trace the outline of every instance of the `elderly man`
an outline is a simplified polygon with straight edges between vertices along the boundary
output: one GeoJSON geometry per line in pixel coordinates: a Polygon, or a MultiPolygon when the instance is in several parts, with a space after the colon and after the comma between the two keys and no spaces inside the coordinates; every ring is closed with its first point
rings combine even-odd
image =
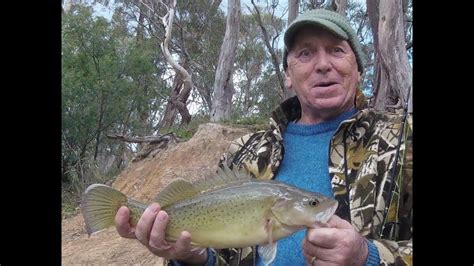
{"type": "MultiPolygon", "coordinates": [[[[256,178],[275,179],[337,199],[339,203],[336,213],[328,222],[328,226],[303,230],[279,241],[276,255],[272,260],[272,265],[303,265],[307,263],[319,265],[355,265],[410,264],[412,259],[411,230],[412,200],[410,165],[406,158],[409,153],[410,133],[409,123],[404,123],[402,117],[364,108],[365,101],[359,87],[364,69],[364,56],[358,38],[346,18],[332,11],[319,9],[306,12],[298,17],[288,28],[284,37],[285,46],[283,64],[286,75],[286,86],[295,92],[296,96],[285,101],[273,112],[269,129],[245,136],[235,141],[219,163],[247,169],[256,178]]],[[[168,216],[157,204],[153,204],[145,211],[135,229],[128,224],[128,210],[122,206],[116,217],[116,226],[120,236],[136,238],[157,255],[169,259],[170,264],[179,265],[229,263],[240,259],[242,264],[254,262],[263,266],[262,257],[252,249],[231,250],[197,250],[190,247],[191,234],[184,232],[175,244],[166,243],[164,237],[168,216]]]]}

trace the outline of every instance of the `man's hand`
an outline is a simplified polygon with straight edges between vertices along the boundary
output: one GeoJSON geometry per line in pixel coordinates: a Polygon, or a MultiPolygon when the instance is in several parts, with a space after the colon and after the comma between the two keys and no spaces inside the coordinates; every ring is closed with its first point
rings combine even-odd
{"type": "Polygon", "coordinates": [[[168,214],[164,211],[160,211],[160,206],[156,203],[152,203],[144,212],[137,224],[136,228],[131,226],[129,222],[129,209],[123,206],[119,209],[115,217],[115,224],[119,235],[125,238],[136,238],[153,253],[158,256],[170,259],[178,260],[190,264],[204,264],[207,259],[207,252],[202,249],[196,249],[191,246],[191,234],[185,231],[181,232],[179,239],[174,243],[170,243],[165,240],[165,232],[168,221],[168,214]]]}
{"type": "Polygon", "coordinates": [[[366,239],[357,232],[354,229],[348,222],[335,215],[334,215],[328,221],[329,227],[324,227],[308,229],[305,239],[303,241],[303,253],[307,262],[310,264],[323,265],[364,265],[367,259],[368,253],[368,248],[366,239]]]}

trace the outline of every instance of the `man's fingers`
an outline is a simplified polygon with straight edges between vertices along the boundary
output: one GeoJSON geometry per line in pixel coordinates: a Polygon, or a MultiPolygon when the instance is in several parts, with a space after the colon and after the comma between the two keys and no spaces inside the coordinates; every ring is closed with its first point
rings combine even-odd
{"type": "Polygon", "coordinates": [[[313,256],[309,254],[304,250],[303,251],[303,255],[308,265],[312,264],[311,263],[311,259],[312,261],[313,256]]]}
{"type": "Polygon", "coordinates": [[[318,228],[316,229],[308,229],[307,233],[306,238],[311,244],[321,247],[328,248],[335,248],[337,241],[335,241],[339,238],[340,230],[335,228],[318,228]]]}
{"type": "Polygon", "coordinates": [[[194,247],[191,244],[191,235],[188,231],[183,231],[178,239],[175,244],[176,256],[178,256],[181,260],[196,263],[204,263],[207,259],[207,255],[206,248],[194,247]]]}
{"type": "Polygon", "coordinates": [[[150,231],[151,231],[156,217],[158,212],[159,212],[160,208],[159,204],[155,203],[153,203],[149,206],[148,206],[141,217],[138,222],[135,230],[135,234],[137,238],[140,242],[146,246],[150,245],[149,244],[150,231]]]}
{"type": "Polygon", "coordinates": [[[326,222],[328,223],[330,227],[342,229],[351,229],[353,228],[351,224],[347,221],[343,219],[336,215],[334,215],[326,222]]]}
{"type": "Polygon", "coordinates": [[[115,217],[115,223],[116,229],[118,233],[121,237],[128,238],[136,238],[134,228],[130,226],[129,219],[130,215],[129,217],[130,212],[128,208],[124,206],[120,207],[115,217]]]}
{"type": "Polygon", "coordinates": [[[168,222],[168,216],[166,212],[164,211],[159,211],[154,221],[153,226],[151,229],[149,241],[149,246],[155,249],[160,251],[165,250],[170,248],[170,246],[165,243],[165,233],[168,222]]]}
{"type": "Polygon", "coordinates": [[[313,257],[315,257],[321,260],[329,260],[334,259],[334,253],[333,249],[331,249],[320,247],[313,245],[308,241],[304,241],[303,244],[303,253],[305,257],[310,259],[313,257]]]}
{"type": "Polygon", "coordinates": [[[191,244],[191,235],[189,232],[185,231],[183,231],[178,239],[175,244],[175,249],[178,256],[181,256],[186,255],[190,252],[192,248],[190,242],[191,244]]]}

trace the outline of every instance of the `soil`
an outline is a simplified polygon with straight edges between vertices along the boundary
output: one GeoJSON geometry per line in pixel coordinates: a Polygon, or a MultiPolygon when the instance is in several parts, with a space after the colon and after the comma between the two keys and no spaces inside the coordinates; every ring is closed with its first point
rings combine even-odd
{"type": "MultiPolygon", "coordinates": [[[[130,164],[126,169],[119,174],[111,185],[130,197],[143,202],[150,202],[157,193],[173,180],[179,177],[194,181],[206,177],[211,172],[216,170],[219,159],[229,146],[232,140],[250,132],[248,129],[229,127],[217,124],[209,123],[200,126],[198,130],[190,140],[172,145],[162,151],[155,153],[144,159],[130,164]]],[[[80,214],[62,220],[62,265],[68,265],[85,264],[89,265],[106,264],[163,265],[163,260],[151,253],[135,239],[129,239],[121,238],[113,227],[97,233],[89,237],[86,232],[82,215],[80,214]]]]}

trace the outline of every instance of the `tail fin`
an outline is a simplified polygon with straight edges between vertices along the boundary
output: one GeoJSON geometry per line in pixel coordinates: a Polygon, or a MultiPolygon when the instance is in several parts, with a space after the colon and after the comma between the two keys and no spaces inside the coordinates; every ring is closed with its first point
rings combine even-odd
{"type": "Polygon", "coordinates": [[[114,218],[119,208],[123,205],[127,205],[127,198],[124,194],[113,188],[102,184],[93,184],[88,187],[82,196],[81,209],[86,225],[86,230],[89,236],[94,233],[102,230],[114,225],[114,218]]]}

